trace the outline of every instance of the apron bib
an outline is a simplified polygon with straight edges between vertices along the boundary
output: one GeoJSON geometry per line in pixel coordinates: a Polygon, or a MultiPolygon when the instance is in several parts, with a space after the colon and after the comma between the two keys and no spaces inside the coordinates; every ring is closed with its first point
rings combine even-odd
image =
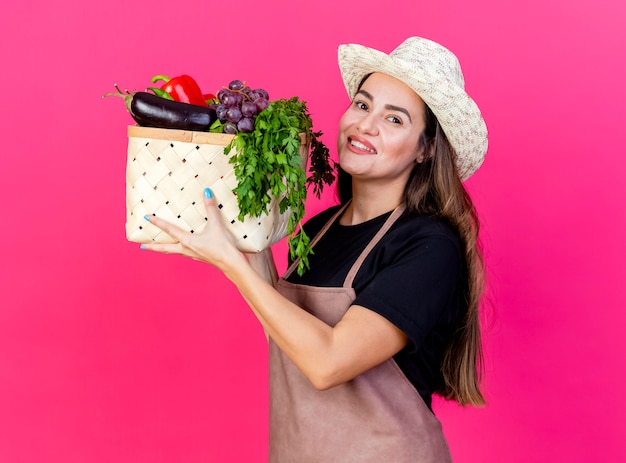
{"type": "MultiPolygon", "coordinates": [[[[270,339],[269,344],[270,429],[269,463],[445,463],[451,461],[450,453],[439,422],[426,405],[417,391],[392,358],[349,381],[325,391],[317,391],[296,366],[270,339]]],[[[405,206],[401,206],[393,212],[356,261],[347,276],[342,287],[316,287],[289,283],[285,279],[293,270],[297,264],[292,265],[278,282],[277,290],[296,304],[333,327],[341,319],[356,297],[352,283],[362,263],[373,248],[403,212],[405,206]]],[[[313,246],[342,213],[347,204],[335,214],[313,240],[313,246]]]]}

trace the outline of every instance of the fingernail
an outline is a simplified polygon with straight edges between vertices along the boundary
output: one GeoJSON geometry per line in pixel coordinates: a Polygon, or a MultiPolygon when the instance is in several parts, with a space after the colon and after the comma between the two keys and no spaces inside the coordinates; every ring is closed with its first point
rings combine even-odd
{"type": "Polygon", "coordinates": [[[213,195],[211,189],[205,187],[204,194],[207,199],[209,199],[213,198],[213,195]]]}
{"type": "Polygon", "coordinates": [[[143,243],[140,247],[141,250],[146,250],[147,248],[143,243]]]}
{"type": "Polygon", "coordinates": [[[150,221],[150,217],[147,215],[145,215],[144,218],[146,221],[150,221]]]}

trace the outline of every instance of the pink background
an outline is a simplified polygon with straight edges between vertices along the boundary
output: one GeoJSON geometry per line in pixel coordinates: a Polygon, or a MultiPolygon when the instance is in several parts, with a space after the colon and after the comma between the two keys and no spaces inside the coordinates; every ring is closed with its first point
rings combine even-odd
{"type": "MultiPolygon", "coordinates": [[[[439,400],[435,404],[457,463],[626,461],[625,430],[626,407],[624,355],[626,224],[623,135],[626,71],[626,4],[623,0],[502,2],[421,1],[390,4],[381,1],[225,2],[106,1],[29,2],[5,2],[0,19],[2,169],[0,187],[2,262],[0,266],[0,462],[117,462],[258,462],[266,459],[266,346],[260,328],[234,288],[213,269],[187,259],[144,252],[124,239],[124,175],[127,125],[132,122],[119,99],[101,99],[117,82],[124,88],[143,89],[153,74],[192,74],[208,93],[236,78],[267,88],[273,98],[299,96],[308,102],[316,125],[333,151],[338,117],[348,103],[336,64],[336,48],[339,43],[356,42],[390,51],[410,34],[430,37],[454,50],[462,62],[468,89],[482,109],[491,134],[487,163],[468,183],[480,213],[490,282],[485,320],[487,407],[462,409],[439,400]]],[[[310,214],[334,200],[330,191],[322,201],[310,201],[310,214]]],[[[274,246],[280,265],[284,269],[285,242],[274,246]]]]}

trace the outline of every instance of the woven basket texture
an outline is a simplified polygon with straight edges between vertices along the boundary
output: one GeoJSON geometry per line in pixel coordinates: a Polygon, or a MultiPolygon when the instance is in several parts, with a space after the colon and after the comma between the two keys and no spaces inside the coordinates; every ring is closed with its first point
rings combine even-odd
{"type": "MultiPolygon", "coordinates": [[[[258,218],[246,217],[243,222],[238,219],[239,209],[236,196],[232,190],[238,186],[233,167],[229,162],[231,155],[224,155],[224,149],[232,139],[233,135],[129,126],[128,131],[128,153],[126,175],[126,233],[128,241],[140,243],[170,243],[175,242],[170,236],[145,220],[144,216],[154,214],[190,232],[198,233],[206,226],[207,220],[203,199],[204,189],[209,187],[217,200],[224,223],[234,235],[238,249],[244,252],[259,252],[286,237],[290,210],[280,215],[279,206],[280,198],[273,198],[268,207],[268,213],[258,218]]],[[[305,165],[308,152],[304,144],[301,149],[305,165]]]]}

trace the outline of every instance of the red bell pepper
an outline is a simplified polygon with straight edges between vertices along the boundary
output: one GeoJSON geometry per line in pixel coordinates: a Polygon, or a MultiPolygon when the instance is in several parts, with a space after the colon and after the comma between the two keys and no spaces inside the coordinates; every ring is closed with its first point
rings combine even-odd
{"type": "Polygon", "coordinates": [[[172,78],[162,75],[157,75],[152,78],[152,82],[155,83],[161,81],[166,82],[158,89],[165,92],[175,101],[203,106],[207,106],[201,90],[199,86],[193,78],[187,75],[183,75],[172,78]]]}

